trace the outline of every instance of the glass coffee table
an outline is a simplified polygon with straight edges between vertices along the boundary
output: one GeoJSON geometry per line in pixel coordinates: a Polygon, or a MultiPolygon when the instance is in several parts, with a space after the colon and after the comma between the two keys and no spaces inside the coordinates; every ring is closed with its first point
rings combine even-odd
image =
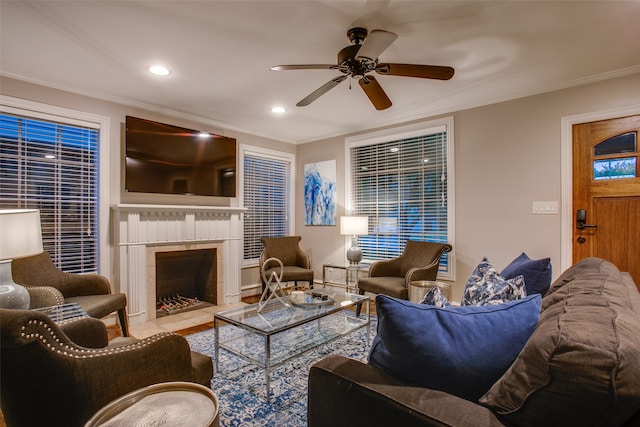
{"type": "Polygon", "coordinates": [[[367,326],[367,343],[370,343],[370,303],[368,297],[350,293],[336,293],[323,300],[318,299],[317,303],[295,303],[288,306],[277,300],[271,300],[259,311],[258,303],[220,312],[214,314],[216,372],[220,372],[219,367],[219,349],[226,350],[265,370],[266,397],[269,401],[270,387],[270,374],[272,369],[308,351],[367,326]],[[355,318],[355,309],[356,305],[364,305],[363,315],[355,318]],[[226,328],[221,337],[221,323],[232,325],[234,328],[226,328]]]}

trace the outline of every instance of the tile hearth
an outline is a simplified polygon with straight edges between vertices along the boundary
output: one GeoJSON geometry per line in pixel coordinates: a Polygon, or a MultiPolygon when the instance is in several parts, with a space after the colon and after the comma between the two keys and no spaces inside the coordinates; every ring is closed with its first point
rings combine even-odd
{"type": "Polygon", "coordinates": [[[224,305],[219,305],[181,313],[177,313],[172,315],[159,318],[136,325],[130,325],[130,332],[132,336],[141,339],[151,336],[155,334],[169,331],[174,332],[199,326],[204,324],[213,322],[214,313],[247,304],[244,302],[224,305]]]}

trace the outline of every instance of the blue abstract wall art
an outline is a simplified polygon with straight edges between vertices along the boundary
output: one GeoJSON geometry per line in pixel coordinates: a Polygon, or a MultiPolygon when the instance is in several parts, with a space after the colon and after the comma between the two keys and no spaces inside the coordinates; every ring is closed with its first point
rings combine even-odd
{"type": "Polygon", "coordinates": [[[328,160],[330,161],[317,162],[304,165],[304,179],[305,183],[304,190],[305,225],[336,225],[336,160],[328,160]]]}

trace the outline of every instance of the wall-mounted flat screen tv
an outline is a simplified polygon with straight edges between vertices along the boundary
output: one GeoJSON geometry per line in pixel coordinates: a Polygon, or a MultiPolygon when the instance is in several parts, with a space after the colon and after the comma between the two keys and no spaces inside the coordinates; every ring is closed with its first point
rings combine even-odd
{"type": "Polygon", "coordinates": [[[236,164],[237,148],[235,139],[134,117],[126,116],[125,135],[126,156],[125,161],[125,192],[203,196],[236,197],[236,164]]]}

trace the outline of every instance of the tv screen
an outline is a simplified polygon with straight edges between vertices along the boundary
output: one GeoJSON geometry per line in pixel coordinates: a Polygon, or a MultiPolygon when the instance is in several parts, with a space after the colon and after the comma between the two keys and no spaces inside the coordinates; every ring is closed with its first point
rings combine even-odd
{"type": "Polygon", "coordinates": [[[125,161],[125,191],[129,192],[229,197],[236,197],[236,139],[179,127],[134,117],[126,116],[125,133],[126,156],[125,161]]]}

